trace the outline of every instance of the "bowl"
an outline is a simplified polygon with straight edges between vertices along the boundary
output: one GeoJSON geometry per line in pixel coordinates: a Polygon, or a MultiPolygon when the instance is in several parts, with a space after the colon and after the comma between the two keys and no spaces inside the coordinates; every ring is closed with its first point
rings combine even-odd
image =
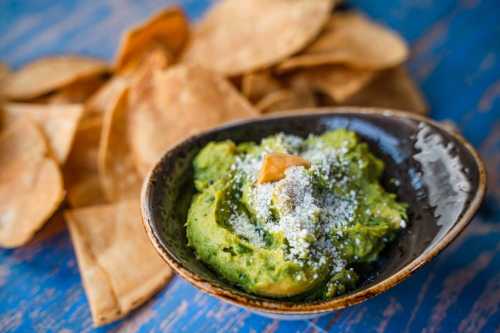
{"type": "Polygon", "coordinates": [[[236,122],[225,125],[186,139],[169,150],[151,171],[145,181],[141,195],[141,204],[143,223],[151,242],[162,258],[182,277],[201,290],[222,300],[274,318],[291,319],[301,319],[314,317],[364,301],[393,287],[428,262],[454,240],[470,221],[480,205],[485,192],[486,177],[483,164],[472,146],[458,134],[427,118],[418,115],[385,109],[344,107],[335,107],[284,113],[274,116],[236,122]],[[384,187],[397,194],[399,200],[410,204],[408,209],[409,223],[395,242],[384,251],[378,269],[355,290],[347,294],[324,301],[296,301],[263,297],[248,293],[220,278],[203,263],[196,258],[194,252],[187,244],[185,229],[185,219],[193,190],[192,159],[207,142],[230,139],[236,142],[258,141],[267,136],[281,132],[304,137],[311,133],[318,134],[337,128],[345,128],[355,131],[377,156],[385,162],[386,167],[382,180],[384,187]]]}

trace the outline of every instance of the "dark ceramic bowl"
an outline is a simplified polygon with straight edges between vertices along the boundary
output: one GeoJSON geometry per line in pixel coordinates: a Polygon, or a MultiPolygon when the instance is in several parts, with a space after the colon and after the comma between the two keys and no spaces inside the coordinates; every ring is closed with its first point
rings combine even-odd
{"type": "Polygon", "coordinates": [[[161,256],[177,273],[200,289],[225,301],[271,316],[293,319],[315,316],[361,302],[387,290],[409,276],[446,247],[467,225],[479,207],[485,192],[485,173],[483,165],[474,149],[459,135],[448,130],[441,125],[424,117],[412,114],[380,109],[339,107],[309,110],[229,124],[192,137],[180,143],[167,152],[146,179],[141,196],[143,222],[153,245],[161,256]],[[236,142],[249,141],[258,141],[267,136],[280,132],[302,136],[321,133],[335,128],[345,128],[355,131],[386,164],[386,170],[382,180],[386,188],[396,193],[401,201],[409,203],[409,225],[391,247],[384,251],[378,271],[351,293],[325,301],[299,302],[261,297],[247,293],[221,279],[205,265],[196,258],[191,248],[187,246],[184,223],[193,188],[191,163],[193,158],[204,145],[211,141],[230,139],[236,142]],[[388,179],[397,179],[399,184],[395,184],[388,179]]]}

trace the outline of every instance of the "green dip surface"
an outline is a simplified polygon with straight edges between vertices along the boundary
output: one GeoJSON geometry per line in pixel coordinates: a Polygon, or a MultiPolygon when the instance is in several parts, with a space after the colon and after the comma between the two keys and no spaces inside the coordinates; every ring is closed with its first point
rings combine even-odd
{"type": "Polygon", "coordinates": [[[406,226],[406,205],[396,201],[396,196],[385,191],[379,181],[385,164],[374,156],[354,132],[339,129],[304,139],[296,136],[279,134],[263,139],[260,144],[250,142],[237,145],[231,141],[211,142],[200,151],[193,162],[196,193],[192,200],[186,223],[187,237],[198,258],[226,280],[251,293],[271,297],[304,297],[310,299],[328,299],[356,288],[362,277],[358,268],[374,263],[385,246],[395,238],[400,230],[406,226]],[[265,156],[274,153],[284,153],[299,156],[308,161],[310,166],[289,166],[281,179],[261,184],[257,181],[265,156]]]}

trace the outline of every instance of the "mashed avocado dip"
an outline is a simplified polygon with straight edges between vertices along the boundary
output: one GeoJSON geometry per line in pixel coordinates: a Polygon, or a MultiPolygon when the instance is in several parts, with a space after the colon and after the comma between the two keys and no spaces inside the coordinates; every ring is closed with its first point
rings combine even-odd
{"type": "Polygon", "coordinates": [[[387,193],[378,181],[385,165],[369,151],[366,143],[361,143],[354,132],[339,129],[303,139],[292,135],[279,134],[265,138],[261,143],[242,143],[237,145],[231,141],[211,142],[200,151],[193,162],[195,187],[198,192],[192,200],[187,219],[187,237],[198,258],[224,278],[251,293],[272,297],[288,297],[302,295],[310,299],[325,299],[342,294],[356,287],[360,279],[358,268],[374,262],[382,250],[406,224],[406,205],[397,202],[394,194],[387,193]]]}

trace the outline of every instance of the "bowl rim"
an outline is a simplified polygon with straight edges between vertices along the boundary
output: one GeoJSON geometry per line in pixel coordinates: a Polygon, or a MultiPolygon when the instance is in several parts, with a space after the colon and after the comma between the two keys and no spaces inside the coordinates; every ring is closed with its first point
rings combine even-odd
{"type": "Polygon", "coordinates": [[[344,308],[364,301],[384,292],[398,284],[410,276],[418,269],[427,263],[448,246],[465,228],[470,222],[479,208],[486,191],[486,173],[484,164],[474,147],[458,133],[435,121],[422,115],[403,111],[380,108],[366,107],[345,107],[326,107],[310,109],[291,110],[261,117],[229,122],[215,128],[196,134],[178,142],[165,152],[162,157],[148,173],[144,181],[141,193],[141,212],[143,225],[152,244],[163,260],[183,278],[199,289],[226,302],[258,312],[289,315],[321,314],[344,308]],[[463,146],[473,158],[478,170],[478,189],[466,210],[459,219],[435,246],[428,251],[425,251],[389,277],[379,282],[346,295],[339,296],[326,301],[315,303],[296,303],[290,304],[280,303],[271,299],[259,300],[233,293],[233,292],[215,285],[187,269],[170,254],[152,226],[153,220],[149,199],[152,188],[152,179],[168,152],[174,150],[186,142],[195,140],[206,135],[226,129],[251,123],[273,119],[284,119],[292,117],[326,116],[349,113],[355,115],[375,115],[387,117],[394,117],[419,121],[431,125],[448,134],[463,146]]]}

